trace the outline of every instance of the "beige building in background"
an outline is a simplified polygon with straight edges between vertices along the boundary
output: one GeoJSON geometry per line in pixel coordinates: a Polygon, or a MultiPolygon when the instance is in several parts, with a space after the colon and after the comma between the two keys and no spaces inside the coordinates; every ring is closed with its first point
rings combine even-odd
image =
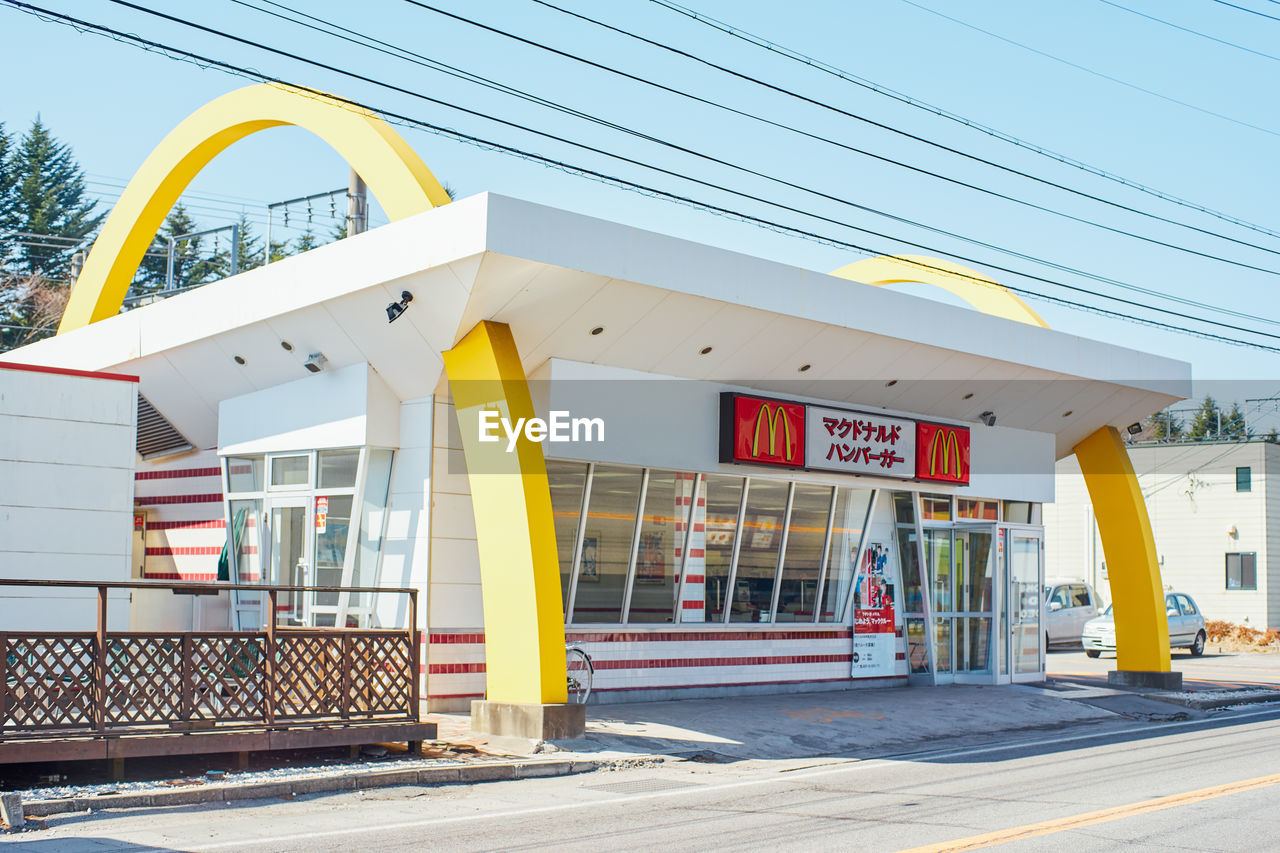
{"type": "MultiPolygon", "coordinates": [[[[1280,444],[1260,440],[1135,445],[1128,448],[1151,519],[1164,585],[1193,596],[1209,620],[1225,620],[1255,627],[1280,627],[1280,444]]],[[[1105,602],[1111,602],[1106,562],[1079,466],[1072,455],[1056,463],[1056,501],[1043,507],[1046,542],[1046,577],[1081,578],[1091,583],[1105,602]]]]}

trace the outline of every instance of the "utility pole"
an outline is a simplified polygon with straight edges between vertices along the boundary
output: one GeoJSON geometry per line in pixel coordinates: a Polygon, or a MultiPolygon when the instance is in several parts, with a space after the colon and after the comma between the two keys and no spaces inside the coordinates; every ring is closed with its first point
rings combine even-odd
{"type": "Polygon", "coordinates": [[[368,226],[367,186],[360,176],[353,167],[350,171],[348,193],[347,236],[352,236],[365,232],[368,226]]]}

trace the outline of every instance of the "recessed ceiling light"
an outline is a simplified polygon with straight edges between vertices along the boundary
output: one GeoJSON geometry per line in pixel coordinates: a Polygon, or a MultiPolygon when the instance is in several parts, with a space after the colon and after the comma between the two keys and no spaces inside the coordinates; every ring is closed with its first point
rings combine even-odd
{"type": "Polygon", "coordinates": [[[805,372],[811,369],[811,364],[805,363],[798,368],[799,372],[805,372]]]}
{"type": "Polygon", "coordinates": [[[889,381],[885,383],[885,387],[891,387],[897,384],[898,380],[894,379],[889,381]]]}
{"type": "Polygon", "coordinates": [[[975,395],[971,392],[966,394],[965,394],[962,399],[966,400],[970,399],[975,395]]]}
{"type": "Polygon", "coordinates": [[[293,347],[291,343],[287,341],[281,340],[280,344],[283,349],[287,351],[292,351],[293,347]]]}
{"type": "Polygon", "coordinates": [[[601,334],[604,330],[604,326],[598,326],[591,329],[590,334],[593,336],[597,336],[601,334]]]}
{"type": "Polygon", "coordinates": [[[705,346],[700,351],[700,355],[706,355],[711,353],[713,348],[710,346],[705,346]]]}
{"type": "Polygon", "coordinates": [[[236,363],[240,365],[245,365],[246,361],[243,357],[239,355],[235,355],[233,358],[236,363]]]}
{"type": "Polygon", "coordinates": [[[1072,415],[1073,414],[1073,410],[1067,410],[1067,411],[1063,413],[1062,417],[1068,417],[1072,415]]]}

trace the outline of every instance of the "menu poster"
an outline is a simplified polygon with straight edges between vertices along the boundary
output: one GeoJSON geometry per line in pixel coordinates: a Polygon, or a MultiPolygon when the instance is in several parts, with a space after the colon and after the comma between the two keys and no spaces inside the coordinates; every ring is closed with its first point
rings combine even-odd
{"type": "Polygon", "coordinates": [[[895,675],[896,646],[894,601],[894,576],[889,564],[887,547],[882,543],[869,543],[854,592],[854,632],[851,676],[856,677],[885,677],[895,675]]]}

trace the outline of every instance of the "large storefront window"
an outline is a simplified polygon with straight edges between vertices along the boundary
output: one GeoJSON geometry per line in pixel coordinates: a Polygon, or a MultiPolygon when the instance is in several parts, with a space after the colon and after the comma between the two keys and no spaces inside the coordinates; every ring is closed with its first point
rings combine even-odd
{"type": "Polygon", "coordinates": [[[586,487],[588,467],[585,463],[548,460],[546,464],[551,497],[562,593],[562,605],[567,609],[572,577],[573,561],[577,546],[577,538],[582,508],[582,501],[586,487]]]}
{"type": "Polygon", "coordinates": [[[591,491],[585,524],[572,621],[579,623],[617,623],[621,621],[623,603],[635,532],[637,511],[644,474],[642,470],[597,464],[594,468],[591,491]]]}
{"type": "Polygon", "coordinates": [[[704,480],[705,503],[704,596],[704,612],[706,621],[714,622],[722,621],[730,579],[730,574],[740,515],[745,478],[714,475],[705,475],[704,480]]]}
{"type": "Polygon", "coordinates": [[[831,545],[828,557],[827,578],[819,622],[843,621],[858,561],[868,509],[870,505],[872,492],[867,489],[842,487],[838,491],[830,539],[831,545]]]}
{"type": "Polygon", "coordinates": [[[730,622],[771,621],[774,583],[777,574],[785,512],[787,507],[788,483],[770,480],[752,479],[747,482],[747,498],[744,517],[740,527],[741,537],[730,605],[730,622]]]}
{"type": "Polygon", "coordinates": [[[775,622],[812,622],[817,605],[823,553],[831,507],[833,487],[799,483],[795,486],[788,528],[775,622]]]}
{"type": "Polygon", "coordinates": [[[914,496],[910,493],[896,492],[892,496],[895,525],[895,535],[904,591],[904,613],[909,669],[912,674],[926,674],[931,671],[928,640],[926,632],[924,590],[918,547],[917,522],[914,496]]]}
{"type": "Polygon", "coordinates": [[[679,562],[682,554],[684,533],[687,528],[692,477],[674,472],[652,470],[649,474],[645,503],[636,551],[635,566],[628,621],[635,623],[671,622],[674,610],[679,562]]]}

